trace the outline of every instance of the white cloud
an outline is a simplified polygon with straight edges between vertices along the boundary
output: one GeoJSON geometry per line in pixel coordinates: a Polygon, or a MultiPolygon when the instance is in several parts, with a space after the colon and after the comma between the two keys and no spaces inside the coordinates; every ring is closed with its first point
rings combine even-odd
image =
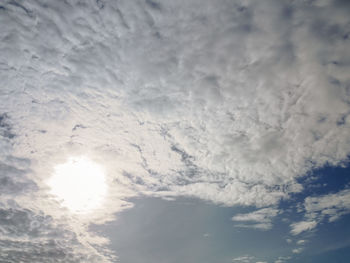
{"type": "Polygon", "coordinates": [[[244,214],[238,214],[232,217],[232,221],[250,222],[250,224],[236,224],[236,226],[241,227],[255,228],[256,229],[267,230],[272,228],[272,221],[274,217],[278,214],[278,209],[272,208],[264,208],[253,212],[244,214]]]}
{"type": "Polygon", "coordinates": [[[304,240],[299,240],[295,243],[298,245],[303,245],[308,241],[304,240]]]}
{"type": "Polygon", "coordinates": [[[292,252],[295,254],[299,254],[305,249],[303,248],[295,248],[297,249],[293,249],[292,252]]]}
{"type": "Polygon", "coordinates": [[[278,259],[273,262],[275,263],[281,263],[286,262],[292,258],[289,256],[281,256],[279,257],[278,258],[278,259]]]}
{"type": "Polygon", "coordinates": [[[291,232],[295,235],[307,230],[310,230],[316,227],[316,225],[324,219],[327,218],[330,223],[338,219],[342,216],[346,214],[350,213],[350,189],[346,189],[336,193],[315,197],[307,197],[304,202],[305,218],[310,221],[305,221],[297,223],[293,223],[291,226],[292,228],[291,232]]]}
{"type": "Polygon", "coordinates": [[[300,222],[299,222],[291,224],[291,228],[292,228],[291,232],[293,235],[297,235],[305,231],[314,229],[316,227],[317,223],[316,221],[302,221],[300,222]]]}
{"type": "Polygon", "coordinates": [[[241,256],[233,259],[232,262],[250,263],[251,262],[256,258],[253,256],[247,255],[243,255],[245,256],[241,256]]]}
{"type": "Polygon", "coordinates": [[[317,218],[321,219],[322,218],[327,217],[330,222],[337,220],[341,216],[345,214],[350,213],[350,189],[346,189],[339,192],[322,196],[314,197],[306,197],[304,204],[307,218],[317,218]]]}
{"type": "MultiPolygon", "coordinates": [[[[302,191],[302,186],[296,182],[296,178],[317,167],[340,164],[350,154],[349,125],[348,62],[350,53],[347,26],[349,22],[348,11],[328,2],[316,5],[303,1],[296,1],[287,5],[280,1],[251,2],[247,1],[163,1],[158,6],[141,1],[86,1],[81,4],[74,0],[64,1],[48,1],[3,2],[0,11],[0,73],[0,132],[1,190],[1,204],[15,198],[22,210],[27,209],[53,217],[78,236],[87,229],[79,228],[79,219],[60,219],[61,212],[57,204],[50,203],[44,181],[56,165],[71,155],[86,154],[106,167],[111,191],[105,210],[95,214],[94,221],[110,220],[115,212],[131,206],[124,199],[142,193],[155,196],[193,196],[225,205],[254,205],[260,208],[277,204],[291,193],[302,191]]],[[[82,250],[93,243],[81,241],[82,250]]],[[[264,222],[259,227],[267,227],[270,222],[264,222]]]]}
{"type": "Polygon", "coordinates": [[[237,224],[233,225],[236,227],[243,228],[248,228],[260,230],[270,230],[272,228],[272,224],[270,223],[251,223],[249,224],[237,224]]]}

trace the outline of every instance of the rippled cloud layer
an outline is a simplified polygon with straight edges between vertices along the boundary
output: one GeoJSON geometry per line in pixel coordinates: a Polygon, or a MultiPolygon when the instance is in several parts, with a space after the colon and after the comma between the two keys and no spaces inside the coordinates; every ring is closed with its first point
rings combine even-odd
{"type": "MultiPolygon", "coordinates": [[[[31,259],[51,262],[112,261],[114,256],[102,247],[108,241],[92,234],[84,234],[90,222],[104,222],[111,219],[115,213],[131,206],[126,199],[140,194],[172,198],[180,195],[196,197],[227,206],[242,205],[255,206],[260,209],[250,214],[236,215],[232,220],[254,222],[262,219],[262,223],[253,225],[260,229],[272,228],[271,219],[279,213],[277,207],[280,201],[304,189],[297,179],[313,169],[328,165],[340,165],[347,161],[350,150],[349,124],[350,120],[350,57],[349,4],[345,1],[196,1],[102,1],[3,1],[0,6],[0,167],[0,243],[6,250],[0,257],[12,261],[31,259]],[[56,165],[63,163],[71,156],[86,155],[106,168],[109,191],[105,205],[88,218],[69,214],[51,196],[46,183],[56,165]]],[[[329,210],[329,221],[350,208],[339,200],[348,197],[348,189],[330,196],[324,196],[319,201],[309,198],[305,200],[305,221],[293,224],[293,235],[312,228],[324,217],[328,197],[335,201],[336,208],[329,210]]]]}

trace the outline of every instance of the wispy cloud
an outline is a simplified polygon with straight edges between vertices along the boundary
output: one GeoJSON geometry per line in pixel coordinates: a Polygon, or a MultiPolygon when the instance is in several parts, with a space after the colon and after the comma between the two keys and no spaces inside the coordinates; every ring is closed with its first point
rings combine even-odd
{"type": "Polygon", "coordinates": [[[317,222],[315,221],[302,221],[300,222],[299,222],[291,224],[291,228],[292,228],[291,232],[293,235],[297,235],[305,231],[314,229],[317,225],[317,222]]]}
{"type": "Polygon", "coordinates": [[[314,197],[307,197],[304,202],[305,219],[309,221],[305,221],[291,224],[292,229],[291,232],[295,235],[299,234],[304,231],[310,230],[316,227],[318,223],[319,223],[326,218],[330,222],[336,221],[342,216],[346,214],[350,213],[350,189],[345,189],[337,193],[314,197]]]}
{"type": "Polygon", "coordinates": [[[304,205],[306,213],[306,217],[311,218],[315,218],[322,219],[325,217],[331,222],[335,221],[345,214],[350,213],[350,189],[346,189],[339,192],[332,194],[325,195],[316,197],[307,197],[305,200],[304,205]]]}
{"type": "Polygon", "coordinates": [[[252,261],[256,258],[254,256],[246,255],[238,257],[237,257],[232,260],[232,262],[236,262],[247,263],[254,262],[252,261]]]}
{"type": "Polygon", "coordinates": [[[232,220],[235,221],[245,222],[249,222],[249,224],[236,224],[236,226],[241,227],[254,228],[256,229],[267,230],[272,228],[272,221],[274,217],[278,214],[278,209],[272,208],[265,208],[249,213],[243,214],[239,214],[232,217],[232,220]]]}

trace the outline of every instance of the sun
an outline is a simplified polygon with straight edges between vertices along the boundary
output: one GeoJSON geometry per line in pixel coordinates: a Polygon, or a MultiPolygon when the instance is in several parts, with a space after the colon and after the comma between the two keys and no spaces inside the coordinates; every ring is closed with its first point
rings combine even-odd
{"type": "Polygon", "coordinates": [[[86,157],[72,157],[65,163],[55,166],[53,176],[47,181],[50,188],[50,193],[54,195],[56,199],[60,201],[62,205],[66,207],[73,212],[78,213],[87,213],[91,212],[102,205],[107,193],[107,187],[105,173],[104,169],[99,165],[86,157]]]}

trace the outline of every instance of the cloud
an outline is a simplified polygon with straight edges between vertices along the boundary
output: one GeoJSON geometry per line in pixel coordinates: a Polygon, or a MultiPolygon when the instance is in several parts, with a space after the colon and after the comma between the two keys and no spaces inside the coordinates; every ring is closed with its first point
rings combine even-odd
{"type": "Polygon", "coordinates": [[[308,241],[304,240],[299,240],[296,242],[298,245],[302,245],[306,243],[308,241]]]}
{"type": "Polygon", "coordinates": [[[345,189],[333,194],[329,194],[321,196],[313,197],[307,197],[304,202],[304,210],[305,214],[304,216],[308,221],[303,221],[298,223],[294,223],[291,225],[292,229],[291,232],[295,235],[307,230],[310,230],[316,227],[316,225],[326,218],[328,222],[332,222],[338,220],[342,216],[346,214],[350,213],[350,189],[345,189]]]}
{"type": "Polygon", "coordinates": [[[30,163],[27,160],[13,157],[9,157],[0,162],[0,171],[1,169],[0,178],[0,190],[2,196],[8,196],[17,195],[26,192],[36,191],[38,189],[36,184],[26,176],[26,171],[29,167],[30,163]]]}
{"type": "Polygon", "coordinates": [[[232,217],[232,220],[235,221],[247,222],[251,222],[251,224],[238,224],[234,226],[243,227],[254,228],[256,229],[267,230],[272,228],[272,221],[274,217],[278,214],[278,209],[272,208],[265,208],[249,213],[242,214],[238,214],[232,217]]]}
{"type": "Polygon", "coordinates": [[[79,11],[75,10],[73,2],[45,4],[30,1],[20,5],[4,4],[2,21],[7,27],[2,29],[3,75],[4,95],[14,92],[19,95],[3,101],[1,111],[7,113],[14,123],[13,132],[17,134],[17,152],[33,158],[45,158],[43,152],[56,152],[57,148],[89,148],[90,152],[105,151],[116,155],[119,169],[143,181],[146,189],[151,190],[168,188],[180,194],[192,195],[219,203],[265,206],[278,203],[281,198],[287,198],[289,193],[301,191],[301,187],[294,178],[327,163],[335,165],[345,160],[348,154],[347,115],[349,107],[346,101],[347,65],[346,13],[332,4],[317,7],[303,1],[287,5],[272,0],[265,3],[225,2],[212,6],[212,2],[190,1],[182,5],[167,1],[159,5],[141,2],[134,3],[106,1],[102,8],[91,1],[79,11]],[[333,36],[330,41],[324,33],[328,32],[333,36]]]}
{"type": "Polygon", "coordinates": [[[79,262],[83,261],[96,262],[109,262],[113,257],[111,253],[107,250],[97,250],[97,244],[103,245],[102,238],[98,237],[94,237],[87,233],[83,239],[77,235],[82,234],[79,229],[70,229],[71,223],[67,225],[67,220],[57,219],[43,213],[37,213],[27,208],[22,208],[14,202],[8,202],[8,204],[2,204],[0,208],[0,232],[1,234],[0,243],[2,251],[0,259],[5,262],[43,262],[79,262]],[[92,247],[82,242],[90,242],[96,246],[92,247]]]}
{"type": "Polygon", "coordinates": [[[278,258],[278,259],[273,262],[275,263],[281,263],[286,262],[292,258],[289,256],[281,256],[279,257],[278,258]]]}
{"type": "Polygon", "coordinates": [[[251,261],[255,259],[255,257],[254,256],[246,255],[242,256],[241,256],[233,259],[232,262],[236,262],[247,263],[253,262],[251,261]]]}
{"type": "MultiPolygon", "coordinates": [[[[1,5],[0,28],[0,130],[1,194],[1,204],[15,198],[21,208],[59,218],[60,211],[57,203],[50,203],[45,181],[57,164],[62,163],[71,155],[86,154],[106,167],[111,190],[105,209],[95,214],[93,221],[103,222],[112,218],[114,213],[131,206],[124,199],[140,194],[172,197],[180,195],[193,196],[228,206],[239,205],[252,205],[260,208],[275,205],[292,194],[303,190],[296,179],[312,169],[327,165],[339,165],[346,161],[350,152],[349,127],[349,53],[348,10],[339,2],[302,1],[284,2],[271,0],[262,2],[220,0],[219,2],[196,0],[182,2],[172,1],[84,1],[28,1],[22,2],[4,1],[1,5]]],[[[67,220],[69,231],[76,232],[78,219],[67,220]]],[[[266,222],[255,227],[268,227],[270,223],[266,222]]],[[[37,251],[33,243],[32,251],[37,251]]]]}
{"type": "Polygon", "coordinates": [[[306,213],[306,217],[310,218],[314,218],[323,219],[324,217],[328,218],[328,222],[332,222],[338,219],[345,214],[350,213],[350,189],[346,189],[336,193],[315,197],[308,197],[305,199],[304,206],[306,213]]]}
{"type": "Polygon", "coordinates": [[[295,254],[299,254],[305,249],[301,248],[295,248],[297,249],[293,249],[292,252],[295,254]]]}
{"type": "Polygon", "coordinates": [[[292,228],[291,232],[293,235],[297,235],[305,231],[314,229],[316,227],[317,223],[316,221],[302,221],[300,222],[299,222],[291,224],[291,228],[292,228]]]}

